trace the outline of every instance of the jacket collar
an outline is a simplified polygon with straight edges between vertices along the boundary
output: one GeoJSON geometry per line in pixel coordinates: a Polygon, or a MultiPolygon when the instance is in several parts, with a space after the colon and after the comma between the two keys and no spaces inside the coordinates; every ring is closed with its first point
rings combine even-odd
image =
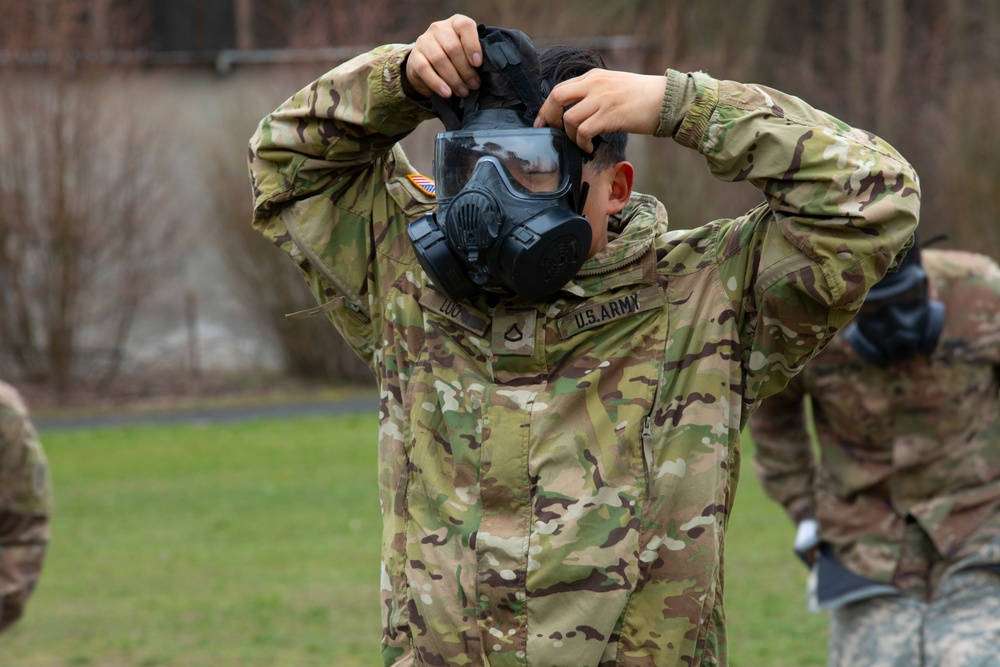
{"type": "Polygon", "coordinates": [[[655,256],[651,251],[656,237],[668,229],[666,210],[658,200],[651,196],[639,193],[634,193],[621,212],[609,218],[609,243],[585,262],[574,278],[562,289],[574,295],[587,297],[627,285],[655,284],[655,256]]]}

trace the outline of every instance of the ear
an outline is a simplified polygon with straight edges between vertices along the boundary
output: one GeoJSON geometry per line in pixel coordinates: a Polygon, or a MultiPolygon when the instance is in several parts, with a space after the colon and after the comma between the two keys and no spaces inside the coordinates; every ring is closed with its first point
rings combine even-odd
{"type": "Polygon", "coordinates": [[[607,213],[610,215],[615,214],[622,210],[628,201],[632,193],[632,189],[634,178],[634,168],[628,161],[622,161],[612,167],[613,173],[611,179],[610,195],[608,199],[608,206],[607,213]]]}

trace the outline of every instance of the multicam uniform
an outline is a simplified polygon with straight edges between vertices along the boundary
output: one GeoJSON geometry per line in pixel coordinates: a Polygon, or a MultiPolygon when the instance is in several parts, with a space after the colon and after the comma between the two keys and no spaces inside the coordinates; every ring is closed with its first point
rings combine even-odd
{"type": "Polygon", "coordinates": [[[841,335],[836,337],[781,393],[764,401],[748,423],[757,448],[755,462],[765,489],[796,522],[815,517],[823,540],[831,544],[839,561],[853,573],[900,589],[904,596],[875,599],[834,610],[831,620],[830,665],[1000,665],[1000,474],[1000,268],[989,258],[973,253],[923,249],[922,260],[930,282],[930,298],[945,304],[944,330],[933,353],[881,368],[864,361],[841,335]],[[809,397],[822,460],[814,461],[803,403],[809,397]],[[998,662],[976,662],[988,656],[998,662]]]}
{"type": "Polygon", "coordinates": [[[10,626],[22,616],[26,604],[38,580],[49,537],[49,516],[51,509],[51,492],[45,456],[20,395],[13,387],[0,381],[0,631],[10,626]]]}
{"type": "Polygon", "coordinates": [[[740,464],[739,432],[756,401],[776,391],[842,325],[912,236],[920,200],[914,172],[892,148],[779,92],[670,71],[658,132],[704,154],[714,174],[725,180],[749,179],[764,191],[767,203],[741,217],[670,233],[663,206],[638,193],[610,224],[611,240],[551,302],[533,303],[486,293],[456,304],[435,291],[415,260],[404,225],[435,207],[396,143],[430,114],[401,91],[401,66],[411,47],[391,44],[349,61],[298,93],[262,122],[250,145],[257,228],[294,259],[337,328],[374,370],[381,390],[379,465],[383,521],[383,657],[385,665],[726,665],[721,556],[740,464]]]}

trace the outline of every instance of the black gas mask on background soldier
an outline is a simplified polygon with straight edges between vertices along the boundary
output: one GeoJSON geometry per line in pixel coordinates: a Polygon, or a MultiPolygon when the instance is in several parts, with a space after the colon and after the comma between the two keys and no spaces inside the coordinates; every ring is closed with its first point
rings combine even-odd
{"type": "Polygon", "coordinates": [[[918,354],[930,354],[936,346],[943,329],[945,311],[944,304],[929,299],[929,281],[921,262],[920,248],[916,240],[896,272],[888,274],[870,290],[858,314],[845,331],[846,339],[865,360],[882,367],[908,360],[918,354]]]}
{"type": "Polygon", "coordinates": [[[446,128],[435,140],[434,172],[438,210],[408,225],[408,233],[418,259],[434,286],[453,300],[462,300],[483,289],[512,293],[529,300],[541,300],[561,289],[576,273],[588,256],[592,235],[588,220],[581,215],[586,195],[580,185],[584,154],[560,129],[531,127],[544,99],[538,76],[538,58],[532,43],[522,32],[479,25],[484,64],[479,69],[481,87],[464,98],[432,98],[433,109],[446,128]]]}

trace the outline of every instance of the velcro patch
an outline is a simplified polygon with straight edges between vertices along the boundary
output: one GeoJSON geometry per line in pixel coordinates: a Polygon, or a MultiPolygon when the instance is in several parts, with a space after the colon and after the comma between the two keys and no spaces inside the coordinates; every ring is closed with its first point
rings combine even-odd
{"type": "Polygon", "coordinates": [[[436,195],[436,186],[434,180],[421,174],[407,174],[407,179],[428,196],[435,197],[436,195]]]}
{"type": "Polygon", "coordinates": [[[493,312],[492,333],[492,353],[499,355],[526,356],[530,357],[534,355],[535,347],[537,311],[530,309],[504,310],[499,309],[493,312]]]}
{"type": "Polygon", "coordinates": [[[600,326],[606,323],[644,311],[660,307],[664,304],[664,299],[661,289],[657,286],[652,286],[628,293],[614,299],[593,303],[577,309],[562,317],[558,321],[560,336],[564,340],[580,332],[600,326]]]}

